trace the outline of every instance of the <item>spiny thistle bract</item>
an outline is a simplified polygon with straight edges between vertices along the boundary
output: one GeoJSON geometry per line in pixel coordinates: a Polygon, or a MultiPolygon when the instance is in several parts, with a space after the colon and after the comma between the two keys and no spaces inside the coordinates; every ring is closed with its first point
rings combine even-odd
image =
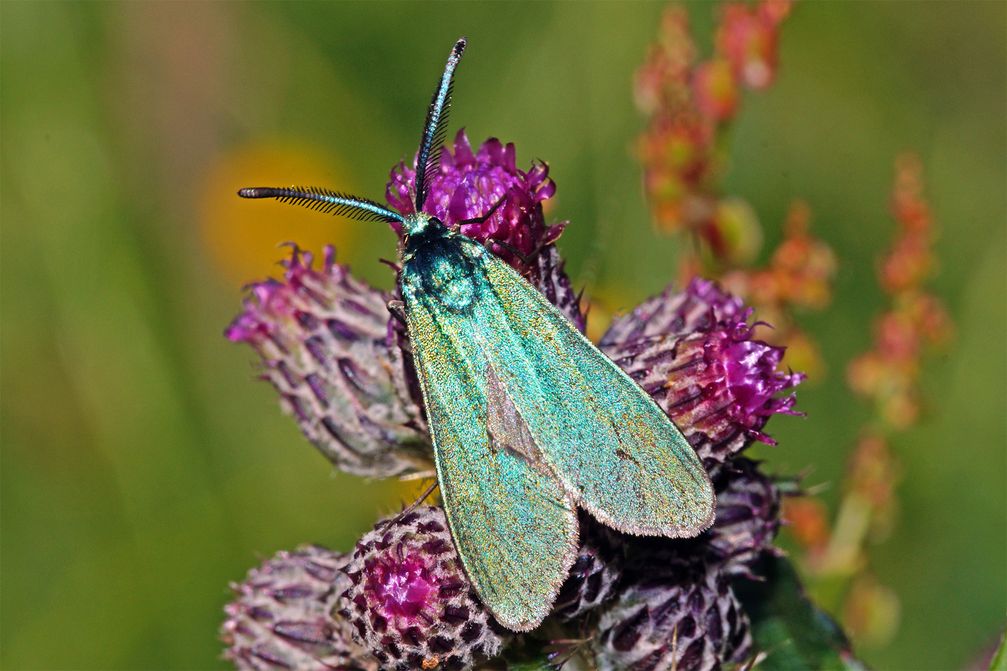
{"type": "Polygon", "coordinates": [[[726,573],[755,579],[754,566],[764,552],[779,553],[772,545],[780,526],[780,490],[772,480],[758,470],[758,463],[742,457],[732,460],[721,470],[715,482],[717,490],[717,514],[716,522],[703,539],[707,554],[712,560],[722,563],[726,573]]]}
{"type": "Polygon", "coordinates": [[[243,309],[224,334],[234,342],[246,342],[256,349],[262,361],[262,376],[277,389],[283,408],[296,419],[304,435],[340,470],[359,476],[390,477],[428,469],[432,450],[420,408],[412,402],[401,350],[389,327],[386,305],[389,296],[352,277],[346,268],[336,263],[332,247],[326,247],[321,270],[312,267],[313,256],[295,247],[285,265],[284,282],[269,280],[253,285],[243,309]]]}
{"type": "Polygon", "coordinates": [[[304,546],[292,552],[281,551],[248,574],[244,582],[231,585],[236,597],[225,609],[227,618],[221,628],[221,637],[227,646],[225,655],[237,668],[268,671],[280,668],[320,671],[342,670],[377,671],[378,662],[352,640],[347,623],[331,617],[330,613],[350,581],[342,571],[350,557],[316,546],[304,546]]]}
{"type": "Polygon", "coordinates": [[[602,615],[594,642],[597,666],[602,671],[630,669],[637,671],[711,671],[731,662],[743,662],[752,651],[748,619],[730,587],[728,576],[717,564],[685,560],[649,566],[624,587],[615,603],[602,615]]]}
{"type": "Polygon", "coordinates": [[[619,535],[595,521],[589,515],[580,514],[580,547],[567,579],[561,588],[554,606],[553,615],[565,621],[574,620],[612,600],[617,594],[623,571],[623,544],[619,535]]]}
{"type": "MultiPolygon", "coordinates": [[[[763,429],[773,414],[793,414],[793,395],[779,397],[799,383],[803,376],[777,371],[783,350],[756,339],[749,308],[714,284],[696,279],[681,292],[669,288],[613,322],[600,343],[601,349],[652,395],[693,445],[715,482],[719,509],[714,527],[695,539],[671,540],[622,536],[587,518],[577,558],[543,630],[515,638],[498,626],[470,589],[440,508],[426,507],[381,522],[363,538],[333,576],[325,600],[329,640],[315,652],[320,660],[336,645],[345,668],[468,668],[508,651],[510,641],[546,636],[542,631],[562,632],[591,641],[577,652],[594,656],[600,668],[710,669],[748,657],[751,645],[748,621],[731,588],[730,579],[751,577],[756,558],[770,550],[778,522],[778,488],[753,462],[736,457],[751,441],[773,442],[763,429]]],[[[327,249],[320,269],[313,268],[311,255],[294,248],[282,281],[270,280],[252,286],[243,311],[226,331],[230,340],[249,343],[261,357],[264,373],[304,432],[338,468],[357,475],[384,478],[428,469],[432,453],[407,332],[386,301],[396,298],[354,279],[327,249]]],[[[541,204],[556,191],[544,163],[518,171],[513,146],[489,139],[475,153],[460,133],[451,152],[447,148],[424,208],[449,223],[484,212],[505,198],[494,217],[462,230],[505,258],[583,331],[585,318],[554,243],[563,226],[546,226],[541,204]]],[[[241,669],[266,668],[239,623],[248,621],[248,594],[259,594],[258,575],[250,575],[229,607],[224,633],[228,657],[241,669]]],[[[387,193],[390,204],[405,209],[412,170],[402,164],[393,171],[387,193]]],[[[319,617],[316,599],[286,603],[309,619],[319,617]]],[[[259,647],[268,659],[275,647],[259,647]]]]}

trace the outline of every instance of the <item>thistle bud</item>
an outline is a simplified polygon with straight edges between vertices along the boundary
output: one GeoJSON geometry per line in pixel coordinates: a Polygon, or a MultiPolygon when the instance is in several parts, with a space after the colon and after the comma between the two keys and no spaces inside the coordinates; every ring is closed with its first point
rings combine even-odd
{"type": "Polygon", "coordinates": [[[468,669],[478,662],[495,656],[500,649],[505,635],[478,600],[466,576],[451,537],[443,511],[434,507],[421,507],[407,514],[384,519],[359,541],[346,568],[350,583],[340,602],[340,612],[352,625],[355,639],[378,659],[382,669],[406,670],[419,668],[468,669]]]}
{"type": "Polygon", "coordinates": [[[622,574],[622,544],[618,535],[583,512],[580,516],[580,547],[576,558],[554,604],[553,614],[566,621],[572,620],[607,603],[616,596],[622,574]]]}
{"type": "Polygon", "coordinates": [[[352,277],[346,268],[334,262],[334,250],[327,246],[322,269],[312,268],[312,255],[295,248],[285,264],[284,281],[268,280],[252,286],[243,311],[224,333],[231,341],[249,343],[261,357],[264,377],[278,390],[283,408],[296,419],[303,433],[336,467],[348,473],[372,477],[388,477],[429,469],[431,447],[420,409],[412,400],[398,343],[389,341],[387,295],[352,277]]]}
{"type": "Polygon", "coordinates": [[[752,646],[749,621],[731,588],[728,576],[715,565],[685,560],[664,565],[651,564],[645,576],[641,574],[624,588],[615,602],[600,618],[595,646],[597,668],[601,671],[632,669],[639,671],[710,671],[747,658],[752,646]]]}
{"type": "Polygon", "coordinates": [[[223,655],[242,671],[273,671],[284,668],[311,671],[377,671],[378,662],[354,642],[344,622],[330,616],[333,605],[350,582],[341,571],[349,558],[318,546],[304,546],[293,552],[280,552],[260,566],[250,570],[244,582],[232,584],[235,599],[225,607],[227,618],[221,629],[221,637],[227,647],[223,655]]]}
{"type": "Polygon", "coordinates": [[[694,282],[684,294],[665,293],[644,303],[627,318],[614,325],[602,340],[602,350],[627,372],[669,415],[693,446],[709,470],[740,451],[753,439],[774,445],[774,440],[761,430],[773,414],[798,414],[793,410],[794,396],[777,397],[778,392],[792,388],[803,379],[803,375],[776,371],[785,350],[752,338],[754,327],[748,324],[750,311],[710,283],[694,282]]]}

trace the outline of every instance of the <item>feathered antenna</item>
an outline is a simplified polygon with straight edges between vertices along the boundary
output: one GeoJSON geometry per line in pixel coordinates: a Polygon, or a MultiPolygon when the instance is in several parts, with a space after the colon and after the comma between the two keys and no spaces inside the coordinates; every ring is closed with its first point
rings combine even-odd
{"type": "Polygon", "coordinates": [[[302,206],[322,212],[345,216],[359,221],[382,221],[390,223],[403,223],[404,219],[402,215],[371,200],[337,192],[319,187],[292,186],[287,188],[256,187],[252,188],[242,188],[237,192],[240,197],[253,199],[272,198],[285,203],[302,206]]]}
{"type": "MultiPolygon", "coordinates": [[[[445,69],[430,105],[425,123],[417,157],[417,169],[415,183],[415,209],[419,213],[426,198],[431,180],[438,170],[440,161],[440,148],[445,138],[450,107],[454,72],[467,43],[464,36],[455,43],[448,58],[445,69]]],[[[272,198],[282,202],[302,206],[322,212],[345,216],[361,221],[382,221],[390,223],[405,223],[404,216],[374,201],[318,187],[293,186],[285,188],[262,187],[244,188],[238,191],[238,195],[244,198],[272,198]]]]}
{"type": "Polygon", "coordinates": [[[417,156],[415,184],[415,208],[417,212],[421,211],[429,190],[429,184],[439,167],[440,161],[440,148],[444,141],[447,129],[447,123],[450,109],[454,72],[467,43],[466,38],[462,37],[454,45],[449,55],[445,69],[432,99],[425,122],[417,156]]]}

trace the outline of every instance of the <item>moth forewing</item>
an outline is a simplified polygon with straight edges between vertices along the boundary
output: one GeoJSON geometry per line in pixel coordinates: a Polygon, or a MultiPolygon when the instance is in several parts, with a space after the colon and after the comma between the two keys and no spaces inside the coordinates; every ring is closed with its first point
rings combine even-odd
{"type": "Polygon", "coordinates": [[[442,229],[430,232],[437,240],[428,240],[405,256],[400,281],[407,323],[434,444],[435,460],[443,502],[455,543],[467,574],[482,600],[502,625],[517,631],[532,630],[546,617],[575,557],[578,539],[576,509],[571,497],[549,468],[528,457],[536,448],[529,429],[505,391],[498,368],[503,362],[485,357],[487,332],[479,325],[484,313],[480,306],[496,291],[488,284],[484,263],[489,256],[478,245],[442,229]],[[465,273],[455,272],[459,264],[465,267],[465,273]]]}
{"type": "Polygon", "coordinates": [[[484,264],[486,284],[494,289],[480,298],[479,326],[483,339],[482,355],[494,365],[508,397],[526,424],[535,442],[537,458],[546,464],[581,506],[608,526],[632,534],[677,537],[695,536],[712,524],[716,499],[709,477],[691,446],[662,410],[625,373],[588,341],[545,297],[502,261],[488,254],[484,264]]]}

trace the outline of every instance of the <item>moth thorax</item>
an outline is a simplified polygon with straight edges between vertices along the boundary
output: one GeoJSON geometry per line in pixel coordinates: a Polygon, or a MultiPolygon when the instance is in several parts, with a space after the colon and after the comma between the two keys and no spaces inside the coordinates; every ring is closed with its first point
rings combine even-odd
{"type": "Polygon", "coordinates": [[[477,297],[478,291],[471,275],[471,267],[459,253],[435,253],[430,255],[430,261],[424,273],[423,280],[424,289],[432,299],[449,310],[462,311],[468,309],[477,297]]]}

